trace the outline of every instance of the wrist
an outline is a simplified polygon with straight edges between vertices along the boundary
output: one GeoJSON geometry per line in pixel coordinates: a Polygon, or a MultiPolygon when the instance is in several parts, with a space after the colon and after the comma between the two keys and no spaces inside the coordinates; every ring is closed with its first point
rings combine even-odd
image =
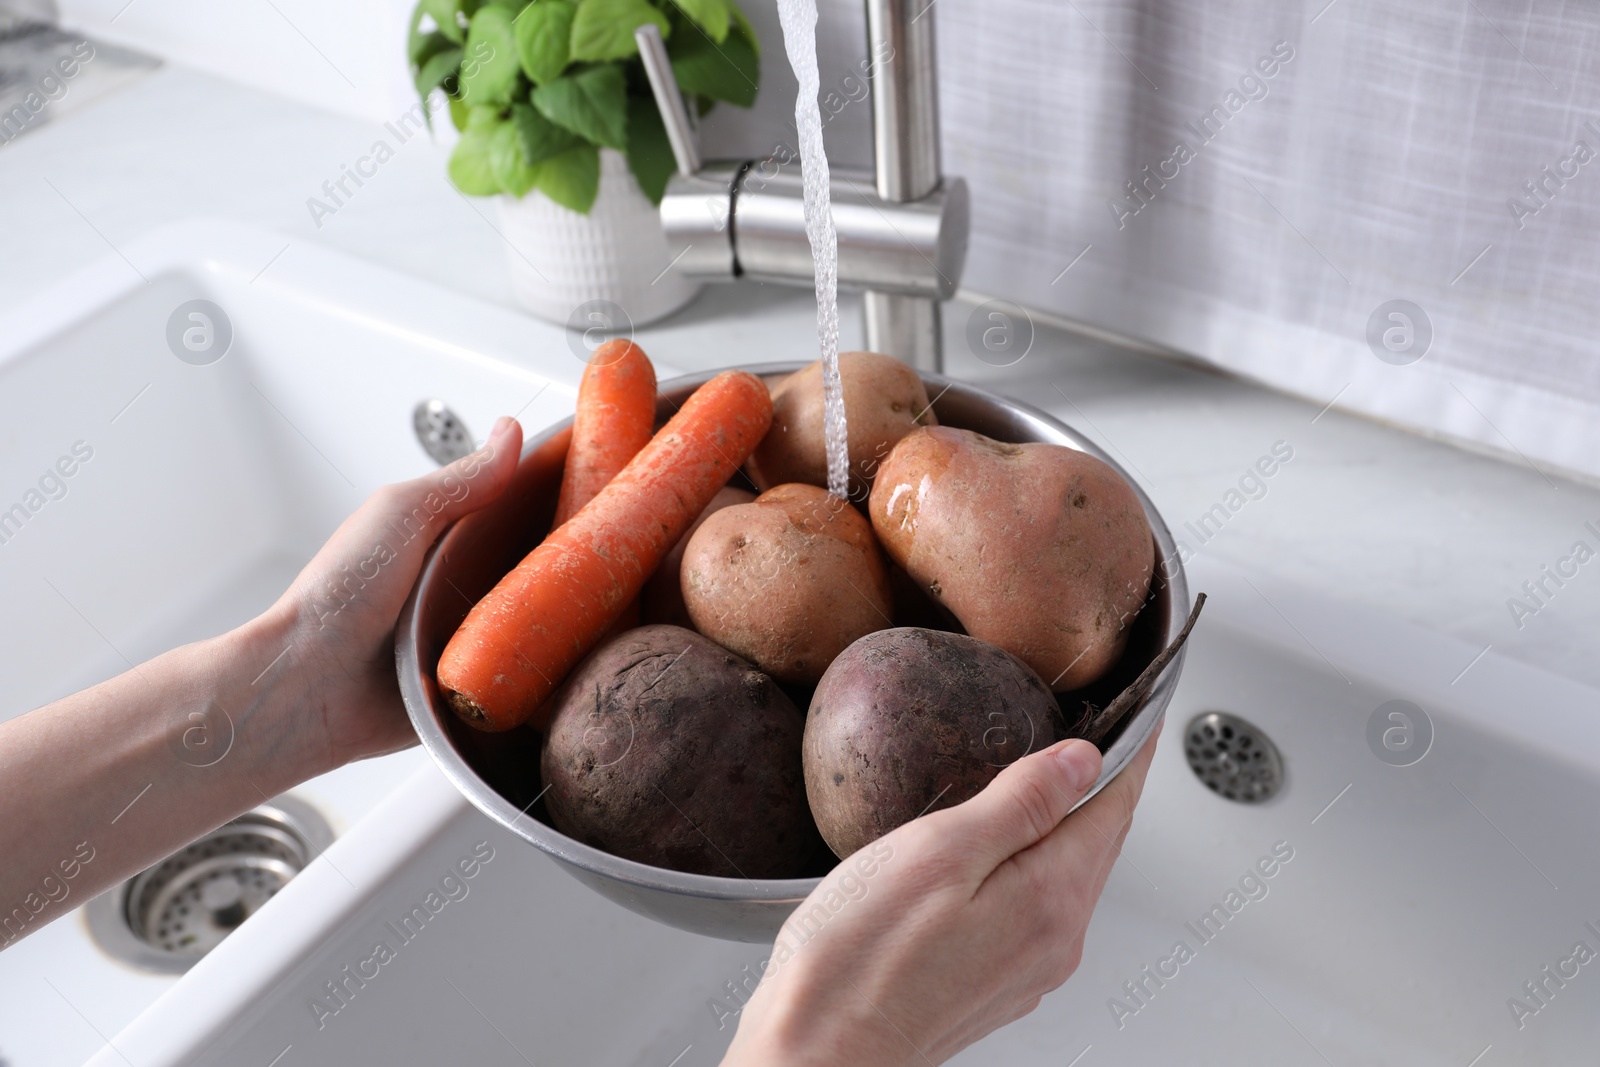
{"type": "MultiPolygon", "coordinates": [[[[853,1003],[838,1003],[838,998],[814,990],[818,995],[808,995],[805,977],[794,973],[766,980],[741,1013],[738,1029],[720,1067],[831,1067],[844,1062],[856,1067],[901,1067],[917,1059],[903,1037],[886,1027],[877,1012],[857,995],[846,998],[853,1003]]],[[[837,994],[836,980],[824,984],[837,994]]]]}
{"type": "Polygon", "coordinates": [[[215,669],[212,691],[217,706],[225,713],[232,733],[230,757],[240,757],[239,771],[250,774],[258,790],[272,796],[342,764],[329,747],[324,731],[309,729],[305,713],[309,696],[297,658],[299,620],[297,613],[285,609],[281,601],[252,620],[208,642],[207,654],[215,669]]]}

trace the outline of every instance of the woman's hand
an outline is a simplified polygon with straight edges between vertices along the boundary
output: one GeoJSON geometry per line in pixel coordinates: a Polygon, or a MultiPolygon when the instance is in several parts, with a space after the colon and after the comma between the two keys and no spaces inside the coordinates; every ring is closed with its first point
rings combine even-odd
{"type": "Polygon", "coordinates": [[[511,482],[521,448],[521,428],[514,420],[502,416],[481,449],[435,472],[380,488],[346,519],[260,623],[285,652],[262,683],[291,688],[296,720],[287,727],[316,748],[307,755],[328,770],[350,761],[385,754],[418,743],[400,699],[394,657],[394,634],[398,615],[416,580],[428,548],[453,521],[497,499],[511,482]]]}
{"type": "Polygon", "coordinates": [[[445,469],[380,489],[343,523],[272,609],[231,633],[172,650],[99,685],[0,724],[0,910],[0,948],[283,790],[355,759],[382,754],[417,743],[398,692],[393,643],[396,619],[413,586],[427,549],[453,520],[498,498],[511,482],[520,451],[521,428],[504,418],[483,448],[445,469]]]}
{"type": "Polygon", "coordinates": [[[1126,835],[1156,745],[1154,736],[1131,764],[1079,811],[1066,815],[1100,774],[1101,755],[1091,743],[1072,739],[1015,762],[974,799],[905,824],[839,864],[785,925],[763,979],[745,1008],[723,1067],[851,1064],[860,1067],[940,1063],[992,1031],[1031,1012],[1044,994],[1060,986],[1079,965],[1086,926],[1126,835]]]}

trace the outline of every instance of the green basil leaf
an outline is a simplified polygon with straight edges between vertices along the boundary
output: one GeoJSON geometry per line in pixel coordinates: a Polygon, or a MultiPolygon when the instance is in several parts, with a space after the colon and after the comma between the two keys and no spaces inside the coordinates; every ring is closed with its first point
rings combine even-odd
{"type": "Polygon", "coordinates": [[[653,98],[646,96],[629,97],[627,162],[641,190],[653,204],[659,205],[668,181],[677,168],[668,137],[653,98]]]}
{"type": "Polygon", "coordinates": [[[511,17],[503,7],[485,5],[472,18],[461,62],[460,95],[472,106],[509,103],[519,71],[511,17]]]}
{"type": "Polygon", "coordinates": [[[425,33],[420,29],[423,18],[428,13],[420,2],[414,9],[408,32],[407,54],[413,72],[420,67],[435,54],[451,46],[453,42],[443,33],[436,30],[425,33]]]}
{"type": "Polygon", "coordinates": [[[468,123],[470,110],[465,103],[456,96],[452,95],[447,97],[450,115],[453,126],[459,131],[464,131],[468,123]]]}
{"type": "Polygon", "coordinates": [[[422,99],[426,108],[426,101],[432,90],[446,84],[449,78],[456,73],[461,60],[462,49],[453,47],[430,57],[416,73],[414,83],[417,93],[422,99]]]}
{"type": "Polygon", "coordinates": [[[587,214],[593,205],[599,187],[599,149],[591,144],[582,144],[540,164],[538,170],[537,187],[554,201],[582,214],[587,214]]]}
{"type": "Polygon", "coordinates": [[[502,125],[491,108],[473,108],[448,163],[449,176],[458,189],[469,195],[484,196],[494,195],[502,191],[491,162],[491,152],[497,129],[502,125]],[[488,113],[487,120],[483,116],[484,111],[488,113]]]}
{"type": "Polygon", "coordinates": [[[490,170],[501,190],[520,198],[534,187],[540,168],[525,161],[517,129],[513,122],[502,122],[491,132],[488,151],[490,170]]]}
{"type": "Polygon", "coordinates": [[[637,54],[638,48],[633,35],[636,28],[652,21],[658,26],[663,37],[670,36],[670,22],[664,14],[645,0],[580,0],[571,30],[571,59],[583,61],[600,61],[630,57],[637,54]]]}
{"type": "Polygon", "coordinates": [[[593,143],[622,150],[626,148],[627,95],[625,75],[616,65],[601,65],[564,76],[536,88],[531,95],[532,104],[548,119],[593,143]]]}
{"type": "Polygon", "coordinates": [[[743,12],[733,0],[729,0],[729,7],[732,20],[736,29],[745,39],[755,53],[759,58],[760,52],[760,43],[753,27],[743,12]]]}
{"type": "Polygon", "coordinates": [[[491,105],[482,105],[467,107],[467,119],[463,129],[486,132],[493,132],[503,121],[498,107],[491,105]]]}
{"type": "Polygon", "coordinates": [[[463,43],[465,39],[463,28],[458,16],[461,11],[459,0],[419,0],[418,11],[431,16],[436,24],[438,31],[451,41],[457,44],[463,43]]]}
{"type": "Polygon", "coordinates": [[[668,49],[675,78],[681,91],[746,107],[751,106],[756,99],[760,74],[758,44],[742,15],[736,15],[733,30],[720,45],[714,44],[704,34],[686,31],[675,35],[668,49]]]}
{"type": "Polygon", "coordinates": [[[685,15],[710,36],[715,43],[722,44],[728,35],[730,21],[730,6],[728,0],[672,0],[676,7],[685,15]]]}
{"type": "Polygon", "coordinates": [[[523,71],[535,85],[541,85],[558,78],[569,61],[571,29],[577,6],[564,0],[537,0],[518,16],[513,25],[518,55],[523,71]]]}
{"type": "Polygon", "coordinates": [[[517,132],[524,162],[533,166],[583,143],[583,139],[576,134],[552,122],[536,109],[528,104],[516,103],[511,107],[511,121],[517,132]]]}
{"type": "Polygon", "coordinates": [[[411,60],[411,69],[413,74],[436,55],[457,47],[441,33],[432,32],[412,40],[408,50],[411,60]]]}

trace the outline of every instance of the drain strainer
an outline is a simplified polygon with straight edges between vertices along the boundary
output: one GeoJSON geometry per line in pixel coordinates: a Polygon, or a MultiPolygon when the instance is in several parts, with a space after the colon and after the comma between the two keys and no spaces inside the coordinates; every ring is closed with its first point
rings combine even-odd
{"type": "Polygon", "coordinates": [[[1276,795],[1284,782],[1284,767],[1280,753],[1270,738],[1248,721],[1230,713],[1213,711],[1200,714],[1190,721],[1185,731],[1185,755],[1192,770],[1207,787],[1227,799],[1244,803],[1261,803],[1276,795]]]}
{"type": "Polygon", "coordinates": [[[414,410],[413,419],[415,433],[425,452],[442,467],[475,451],[465,422],[439,399],[428,399],[418,403],[414,410]]]}
{"type": "Polygon", "coordinates": [[[165,973],[181,973],[206,954],[293,878],[332,840],[331,830],[314,808],[292,797],[280,797],[211,832],[90,903],[86,911],[92,937],[112,956],[135,966],[165,973]]]}

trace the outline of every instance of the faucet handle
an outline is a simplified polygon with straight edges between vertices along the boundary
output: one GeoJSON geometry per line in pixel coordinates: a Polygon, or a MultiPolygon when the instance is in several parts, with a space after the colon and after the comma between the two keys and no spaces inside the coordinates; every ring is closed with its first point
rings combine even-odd
{"type": "Polygon", "coordinates": [[[658,26],[652,22],[646,22],[635,30],[634,34],[645,70],[680,173],[686,177],[694,176],[701,168],[701,162],[690,118],[678,88],[658,26]]]}

